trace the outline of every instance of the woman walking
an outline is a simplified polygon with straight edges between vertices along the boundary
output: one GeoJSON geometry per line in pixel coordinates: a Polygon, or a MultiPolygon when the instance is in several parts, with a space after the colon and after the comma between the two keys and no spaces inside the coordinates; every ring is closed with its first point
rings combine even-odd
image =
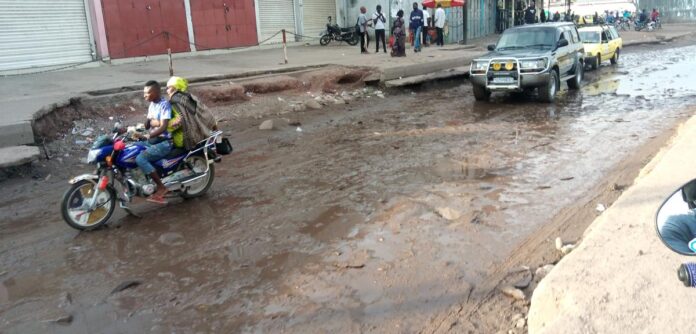
{"type": "Polygon", "coordinates": [[[402,9],[397,12],[397,17],[394,23],[392,30],[392,34],[394,37],[394,44],[392,48],[392,57],[405,57],[405,37],[404,22],[403,17],[404,13],[402,9]]]}

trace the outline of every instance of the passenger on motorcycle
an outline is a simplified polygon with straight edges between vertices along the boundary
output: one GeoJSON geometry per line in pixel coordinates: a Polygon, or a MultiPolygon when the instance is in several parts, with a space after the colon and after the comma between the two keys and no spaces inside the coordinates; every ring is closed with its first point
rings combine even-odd
{"type": "Polygon", "coordinates": [[[644,24],[647,23],[647,16],[646,11],[647,10],[643,9],[640,14],[639,17],[639,22],[644,23],[644,24]]]}
{"type": "Polygon", "coordinates": [[[182,77],[173,76],[168,80],[166,91],[174,113],[180,114],[181,120],[181,126],[179,131],[183,133],[183,147],[188,150],[192,150],[201,141],[206,139],[213,132],[218,130],[217,120],[210,110],[195,96],[188,91],[188,81],[182,77]]]}
{"type": "Polygon", "coordinates": [[[653,8],[650,16],[651,20],[652,21],[656,23],[659,17],[659,12],[655,9],[657,8],[653,8]]]}
{"type": "Polygon", "coordinates": [[[144,97],[146,101],[150,102],[145,127],[148,131],[145,135],[136,133],[133,137],[147,139],[139,145],[146,145],[147,149],[139,154],[136,158],[136,163],[143,173],[150,176],[157,186],[157,190],[146,200],[160,204],[167,204],[163,197],[168,191],[162,182],[160,176],[151,163],[165,158],[175,146],[183,147],[183,132],[179,129],[180,118],[172,113],[172,108],[169,102],[165,99],[161,97],[161,88],[158,82],[151,80],[146,83],[144,89],[144,97]]]}

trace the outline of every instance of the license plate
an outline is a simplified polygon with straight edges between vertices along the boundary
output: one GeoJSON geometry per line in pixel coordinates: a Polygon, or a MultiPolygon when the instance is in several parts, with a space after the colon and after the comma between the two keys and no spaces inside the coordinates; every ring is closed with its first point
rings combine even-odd
{"type": "Polygon", "coordinates": [[[510,77],[494,77],[493,79],[493,83],[506,83],[504,84],[514,83],[514,78],[510,77]]]}

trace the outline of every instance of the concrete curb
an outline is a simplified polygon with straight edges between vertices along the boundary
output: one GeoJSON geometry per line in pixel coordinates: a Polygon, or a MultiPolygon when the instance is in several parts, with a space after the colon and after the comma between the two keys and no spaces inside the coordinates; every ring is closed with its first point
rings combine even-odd
{"type": "Polygon", "coordinates": [[[542,281],[534,292],[528,318],[529,333],[633,333],[670,333],[681,332],[693,326],[691,312],[696,306],[696,289],[685,288],[677,278],[675,270],[680,263],[689,259],[667,249],[658,238],[655,229],[655,214],[663,199],[684,183],[695,176],[689,160],[696,151],[696,143],[691,139],[696,133],[696,117],[692,117],[678,129],[678,134],[641,171],[634,184],[623,193],[614,204],[600,215],[585,232],[583,240],[574,251],[562,259],[542,281]]]}

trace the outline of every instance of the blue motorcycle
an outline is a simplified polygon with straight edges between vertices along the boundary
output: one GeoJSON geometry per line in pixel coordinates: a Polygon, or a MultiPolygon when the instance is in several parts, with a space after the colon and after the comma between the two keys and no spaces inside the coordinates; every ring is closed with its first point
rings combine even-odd
{"type": "MultiPolygon", "coordinates": [[[[135,215],[128,206],[134,197],[148,197],[156,191],[156,184],[136,166],[135,159],[139,153],[145,150],[146,146],[135,138],[133,129],[126,131],[117,123],[111,136],[101,136],[92,146],[87,157],[87,163],[96,165],[96,172],[89,174],[85,174],[72,178],[69,182],[71,186],[64,195],[61,207],[63,219],[72,227],[79,230],[91,230],[106,225],[118,204],[131,215],[135,215]]],[[[179,149],[175,149],[165,158],[153,163],[169,193],[169,197],[178,196],[185,198],[197,197],[206,193],[211,186],[215,175],[214,162],[221,162],[216,143],[221,139],[222,131],[216,131],[190,151],[179,149]]],[[[222,155],[231,152],[230,146],[222,155]]]]}

